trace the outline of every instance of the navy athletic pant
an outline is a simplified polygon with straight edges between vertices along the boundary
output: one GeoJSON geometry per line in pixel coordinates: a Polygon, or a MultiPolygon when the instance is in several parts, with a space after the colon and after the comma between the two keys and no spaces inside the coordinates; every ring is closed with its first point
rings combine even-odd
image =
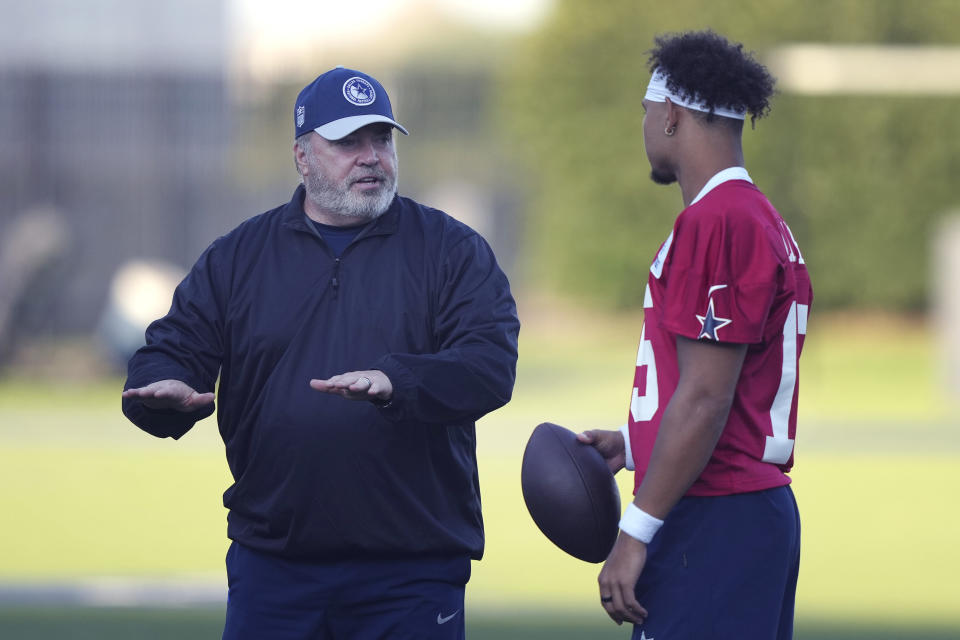
{"type": "Polygon", "coordinates": [[[649,614],[643,625],[634,626],[633,640],[699,640],[707,638],[714,640],[790,640],[792,636],[795,597],[800,555],[800,522],[796,503],[789,485],[763,491],[719,497],[685,497],[671,511],[648,548],[648,559],[636,588],[637,599],[649,614]]]}
{"type": "Polygon", "coordinates": [[[316,563],[289,560],[261,553],[234,542],[229,549],[226,560],[229,588],[224,640],[329,640],[418,639],[461,640],[465,638],[464,595],[471,568],[469,556],[381,560],[357,560],[316,563]]]}

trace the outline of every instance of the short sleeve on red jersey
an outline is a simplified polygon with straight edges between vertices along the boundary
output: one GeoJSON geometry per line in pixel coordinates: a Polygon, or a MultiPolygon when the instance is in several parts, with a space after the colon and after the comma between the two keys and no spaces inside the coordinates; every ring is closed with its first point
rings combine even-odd
{"type": "Polygon", "coordinates": [[[737,343],[757,343],[764,340],[770,328],[767,319],[784,272],[787,255],[779,234],[770,224],[762,208],[763,196],[756,192],[761,200],[738,198],[728,205],[725,198],[708,196],[685,210],[675,222],[673,243],[664,268],[665,293],[659,322],[664,329],[687,338],[737,343]]]}

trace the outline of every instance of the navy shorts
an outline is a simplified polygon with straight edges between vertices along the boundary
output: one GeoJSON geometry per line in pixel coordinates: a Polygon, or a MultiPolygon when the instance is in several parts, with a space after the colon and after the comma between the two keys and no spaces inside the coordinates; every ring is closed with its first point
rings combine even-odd
{"type": "Polygon", "coordinates": [[[462,640],[465,636],[464,613],[464,595],[471,568],[469,556],[375,560],[357,560],[316,563],[289,560],[258,552],[235,542],[230,546],[226,560],[229,588],[224,640],[252,640],[417,639],[462,640]]]}
{"type": "Polygon", "coordinates": [[[644,624],[635,626],[632,639],[698,640],[706,638],[713,640],[735,639],[786,640],[792,639],[794,606],[800,551],[800,520],[792,490],[786,486],[763,491],[719,497],[684,497],[674,508],[648,548],[648,559],[636,588],[637,599],[649,612],[644,624]]]}

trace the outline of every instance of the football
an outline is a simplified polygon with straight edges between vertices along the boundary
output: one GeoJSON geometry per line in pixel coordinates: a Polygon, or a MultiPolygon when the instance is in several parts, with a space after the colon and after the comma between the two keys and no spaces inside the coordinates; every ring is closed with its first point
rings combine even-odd
{"type": "Polygon", "coordinates": [[[605,560],[617,538],[620,513],[620,494],[614,476],[601,455],[594,447],[579,442],[572,431],[553,423],[542,423],[533,430],[524,452],[521,471],[522,493],[528,510],[537,526],[547,538],[564,551],[577,558],[588,562],[597,563],[605,560]]]}

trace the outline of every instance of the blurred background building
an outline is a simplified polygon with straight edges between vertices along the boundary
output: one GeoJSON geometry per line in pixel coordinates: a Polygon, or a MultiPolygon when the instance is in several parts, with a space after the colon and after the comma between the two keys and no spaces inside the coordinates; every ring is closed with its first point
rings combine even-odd
{"type": "MultiPolygon", "coordinates": [[[[272,25],[258,25],[256,3],[221,0],[40,0],[30,3],[2,0],[0,6],[0,229],[0,264],[7,265],[0,281],[0,366],[25,344],[99,334],[118,365],[129,355],[129,333],[144,329],[123,306],[146,304],[142,291],[155,291],[168,305],[170,290],[119,271],[132,261],[147,261],[166,273],[187,269],[212,240],[244,219],[285,202],[296,183],[290,152],[292,141],[291,109],[296,92],[316,75],[337,64],[359,67],[383,78],[394,99],[396,113],[413,135],[399,143],[402,165],[401,192],[447,210],[485,234],[509,269],[518,226],[506,177],[510,163],[497,156],[495,137],[490,135],[495,56],[471,57],[468,44],[457,58],[410,50],[424,41],[443,48],[453,41],[478,42],[454,16],[426,3],[390,13],[387,3],[361,24],[331,20],[330,37],[287,29],[286,61],[269,51],[263,35],[310,18],[332,18],[337,12],[321,3],[306,17],[293,6],[272,25]],[[391,23],[413,25],[405,38],[383,38],[391,23]],[[358,36],[377,46],[357,49],[358,36]],[[262,36],[243,38],[244,29],[256,29],[262,36]],[[443,37],[421,39],[431,29],[443,37]]],[[[140,264],[134,273],[147,277],[151,268],[140,264]]]]}
{"type": "Polygon", "coordinates": [[[92,332],[103,311],[112,277],[120,265],[134,258],[154,258],[187,266],[233,216],[225,172],[231,140],[233,111],[228,93],[228,24],[223,0],[173,0],[162,2],[95,0],[87,2],[40,0],[31,3],[3,2],[0,29],[0,231],[8,241],[16,225],[43,212],[51,233],[60,232],[63,241],[44,255],[18,241],[17,246],[31,264],[16,273],[4,273],[3,288],[19,292],[8,297],[5,344],[45,336],[65,336],[92,332]]]}

